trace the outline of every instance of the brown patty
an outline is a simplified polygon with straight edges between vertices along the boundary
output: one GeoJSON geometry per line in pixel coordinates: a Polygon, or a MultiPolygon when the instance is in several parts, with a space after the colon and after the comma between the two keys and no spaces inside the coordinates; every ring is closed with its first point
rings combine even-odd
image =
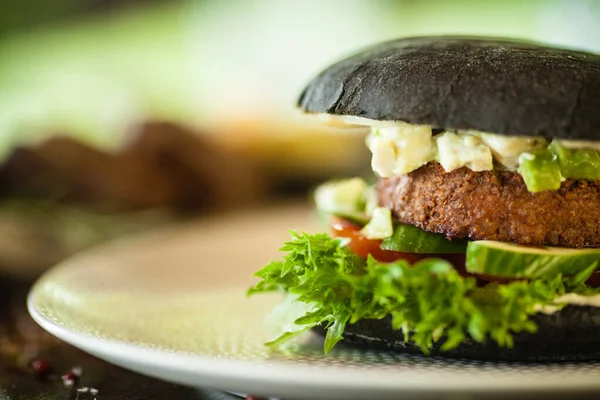
{"type": "Polygon", "coordinates": [[[438,163],[430,163],[406,175],[380,178],[378,184],[380,206],[391,208],[396,219],[401,222],[411,224],[428,231],[446,234],[450,238],[470,238],[476,240],[494,240],[524,244],[580,248],[585,247],[600,247],[600,181],[566,180],[557,191],[529,193],[519,173],[504,171],[474,172],[464,167],[447,174],[438,163]]]}

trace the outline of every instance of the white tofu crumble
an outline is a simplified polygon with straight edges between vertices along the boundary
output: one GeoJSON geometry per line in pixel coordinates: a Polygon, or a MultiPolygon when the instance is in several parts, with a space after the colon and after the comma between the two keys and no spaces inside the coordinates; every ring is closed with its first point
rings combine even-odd
{"type": "Polygon", "coordinates": [[[514,137],[480,132],[471,130],[461,131],[445,131],[434,136],[431,127],[426,125],[414,125],[403,123],[397,123],[393,125],[381,127],[373,127],[367,138],[366,143],[372,153],[372,168],[379,176],[386,177],[394,175],[409,173],[432,161],[438,161],[447,173],[464,166],[474,171],[486,171],[494,169],[494,160],[508,170],[517,170],[519,154],[541,148],[548,144],[543,138],[529,137],[514,137]]]}

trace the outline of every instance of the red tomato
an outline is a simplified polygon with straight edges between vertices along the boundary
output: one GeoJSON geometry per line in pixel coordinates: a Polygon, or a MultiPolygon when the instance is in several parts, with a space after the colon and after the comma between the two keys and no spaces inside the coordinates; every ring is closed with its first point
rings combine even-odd
{"type": "Polygon", "coordinates": [[[593,272],[586,282],[587,285],[593,287],[599,287],[600,285],[600,270],[595,270],[597,271],[593,272]]]}
{"type": "Polygon", "coordinates": [[[405,254],[412,254],[384,250],[380,248],[381,240],[374,240],[368,239],[360,233],[361,226],[340,218],[335,218],[332,222],[331,227],[334,236],[347,238],[351,239],[348,245],[353,252],[361,257],[366,259],[369,254],[379,261],[386,262],[391,262],[399,259],[403,259],[405,254]]]}
{"type": "Polygon", "coordinates": [[[462,274],[466,274],[465,267],[465,253],[422,253],[400,252],[385,250],[381,249],[381,240],[376,240],[368,239],[360,233],[361,226],[341,218],[334,218],[331,225],[334,236],[339,237],[350,238],[349,248],[356,254],[363,258],[367,258],[369,254],[377,260],[383,262],[392,262],[401,259],[405,260],[412,264],[420,260],[428,258],[440,258],[449,261],[462,274]]]}

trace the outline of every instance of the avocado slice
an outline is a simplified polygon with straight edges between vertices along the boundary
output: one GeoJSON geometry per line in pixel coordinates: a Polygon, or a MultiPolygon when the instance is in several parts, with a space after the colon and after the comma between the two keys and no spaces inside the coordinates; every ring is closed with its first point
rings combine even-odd
{"type": "Polygon", "coordinates": [[[555,140],[549,146],[548,150],[557,156],[561,174],[566,178],[579,179],[585,179],[596,180],[600,179],[600,155],[598,151],[594,149],[568,149],[561,145],[555,140]]]}

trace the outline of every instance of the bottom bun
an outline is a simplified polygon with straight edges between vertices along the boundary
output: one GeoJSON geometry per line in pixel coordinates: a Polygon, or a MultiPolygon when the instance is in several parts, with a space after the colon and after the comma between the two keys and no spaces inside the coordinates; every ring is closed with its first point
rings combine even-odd
{"type": "MultiPolygon", "coordinates": [[[[513,334],[514,346],[509,349],[500,347],[490,339],[480,343],[468,339],[456,348],[448,351],[440,351],[443,339],[432,347],[430,355],[449,358],[475,359],[485,361],[511,361],[534,362],[585,361],[600,360],[600,308],[579,306],[569,306],[551,315],[537,314],[531,318],[538,325],[538,330],[535,334],[523,333],[513,334]]],[[[405,342],[402,331],[392,329],[391,318],[387,317],[380,320],[362,320],[354,324],[348,324],[344,332],[342,343],[349,346],[384,349],[407,353],[422,354],[421,350],[411,341],[405,342]]],[[[314,330],[321,335],[325,335],[325,329],[319,327],[314,330]]]]}

